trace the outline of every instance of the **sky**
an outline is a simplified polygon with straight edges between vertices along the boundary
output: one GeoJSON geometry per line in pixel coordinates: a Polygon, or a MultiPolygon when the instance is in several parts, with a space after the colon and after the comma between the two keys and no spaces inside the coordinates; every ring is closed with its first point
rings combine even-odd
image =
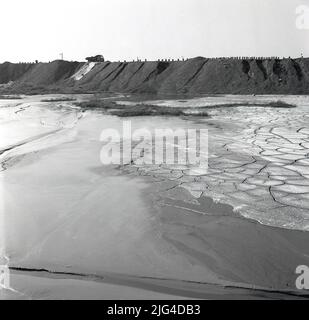
{"type": "Polygon", "coordinates": [[[298,29],[296,22],[297,17],[296,8],[300,5],[309,5],[309,0],[85,0],[0,0],[0,37],[1,41],[0,54],[0,62],[9,61],[13,62],[26,61],[51,61],[59,58],[63,51],[64,59],[82,61],[89,55],[103,54],[106,59],[111,61],[130,60],[138,58],[152,60],[163,58],[189,58],[197,56],[211,57],[220,56],[286,56],[299,57],[300,55],[309,56],[309,29],[298,29]]]}

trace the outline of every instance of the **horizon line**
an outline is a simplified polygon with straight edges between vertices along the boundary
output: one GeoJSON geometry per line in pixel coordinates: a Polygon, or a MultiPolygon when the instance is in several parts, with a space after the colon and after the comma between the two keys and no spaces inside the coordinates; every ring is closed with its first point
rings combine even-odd
{"type": "MultiPolygon", "coordinates": [[[[291,60],[304,59],[308,59],[309,57],[305,57],[301,55],[301,56],[297,57],[293,57],[289,56],[290,57],[267,56],[230,56],[232,57],[224,56],[206,57],[202,56],[198,56],[187,58],[163,58],[165,59],[160,58],[155,60],[145,58],[141,59],[142,58],[135,59],[125,60],[127,59],[121,60],[106,60],[103,62],[120,63],[145,62],[183,62],[194,59],[204,59],[215,60],[222,59],[245,60],[291,60]]],[[[12,62],[7,60],[0,63],[1,64],[7,63],[16,64],[33,64],[46,63],[50,63],[58,61],[72,62],[87,63],[87,61],[72,60],[62,59],[58,58],[60,59],[56,59],[48,61],[32,60],[34,61],[26,61],[12,62]]]]}

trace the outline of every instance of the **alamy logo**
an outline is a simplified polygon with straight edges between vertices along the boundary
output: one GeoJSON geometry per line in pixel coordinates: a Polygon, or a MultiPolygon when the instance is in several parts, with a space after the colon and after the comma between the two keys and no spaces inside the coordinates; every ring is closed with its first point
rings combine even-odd
{"type": "Polygon", "coordinates": [[[309,267],[305,265],[301,265],[296,268],[296,274],[300,274],[299,275],[296,280],[296,285],[297,289],[302,290],[309,290],[309,267]]]}
{"type": "Polygon", "coordinates": [[[208,130],[204,129],[178,129],[174,130],[170,128],[149,130],[145,128],[140,128],[132,131],[132,121],[124,121],[122,127],[122,132],[112,128],[103,130],[99,139],[104,143],[99,156],[103,165],[116,164],[128,164],[133,163],[139,165],[149,165],[154,164],[159,165],[163,164],[172,165],[192,165],[207,170],[208,166],[208,130]]]}
{"type": "Polygon", "coordinates": [[[297,29],[304,30],[309,30],[309,6],[305,5],[301,5],[296,8],[296,14],[297,16],[296,21],[296,25],[297,29]]]}
{"type": "Polygon", "coordinates": [[[10,274],[9,267],[6,265],[0,265],[0,290],[5,289],[9,289],[10,287],[10,274]]]}

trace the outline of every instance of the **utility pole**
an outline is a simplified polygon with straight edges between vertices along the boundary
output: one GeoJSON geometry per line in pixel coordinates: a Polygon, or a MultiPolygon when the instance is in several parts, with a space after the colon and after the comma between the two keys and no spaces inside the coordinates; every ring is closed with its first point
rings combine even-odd
{"type": "Polygon", "coordinates": [[[62,61],[64,56],[63,53],[60,53],[60,58],[62,61]]]}

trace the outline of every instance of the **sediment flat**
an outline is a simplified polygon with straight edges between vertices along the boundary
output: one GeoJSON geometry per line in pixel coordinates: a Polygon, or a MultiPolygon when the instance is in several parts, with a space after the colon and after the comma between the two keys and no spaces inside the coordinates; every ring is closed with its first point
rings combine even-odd
{"type": "MultiPolygon", "coordinates": [[[[306,162],[308,131],[305,109],[308,104],[307,97],[279,97],[298,104],[296,109],[251,108],[213,109],[209,118],[145,117],[131,118],[135,128],[176,127],[196,127],[209,129],[210,154],[208,173],[199,175],[191,168],[163,165],[144,166],[135,159],[132,164],[121,166],[102,166],[99,156],[102,145],[99,139],[102,128],[121,128],[123,119],[103,114],[95,110],[83,112],[68,102],[40,102],[41,97],[29,97],[22,101],[6,103],[0,108],[2,137],[0,161],[2,168],[0,174],[4,207],[2,214],[5,230],[2,242],[11,268],[13,292],[6,292],[7,297],[26,298],[125,298],[128,291],[136,297],[153,298],[262,298],[305,298],[307,293],[295,288],[295,270],[298,265],[309,265],[308,231],[307,184],[306,162]]],[[[206,102],[199,100],[175,101],[169,103],[195,105],[206,102]]]]}

